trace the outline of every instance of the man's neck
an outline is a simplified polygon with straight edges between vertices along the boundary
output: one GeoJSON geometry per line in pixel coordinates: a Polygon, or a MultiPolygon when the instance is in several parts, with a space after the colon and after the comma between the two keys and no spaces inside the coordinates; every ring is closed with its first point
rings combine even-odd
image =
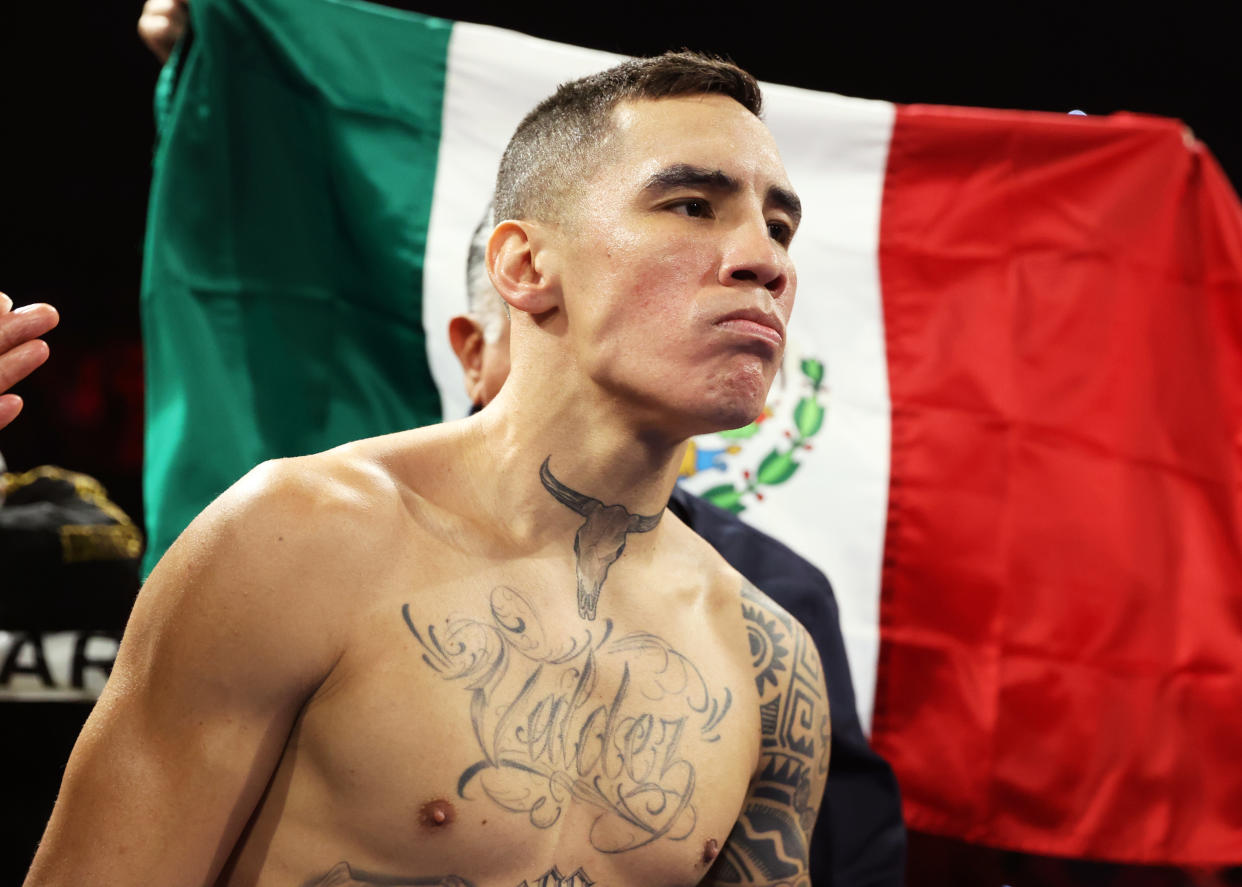
{"type": "Polygon", "coordinates": [[[505,501],[530,503],[554,522],[563,506],[549,488],[554,483],[607,505],[621,505],[631,514],[658,514],[665,506],[677,477],[686,441],[646,431],[630,420],[622,406],[597,397],[547,396],[507,384],[495,401],[477,417],[479,442],[486,451],[490,470],[497,479],[497,491],[505,501]]]}
{"type": "Polygon", "coordinates": [[[489,478],[478,488],[489,514],[506,514],[503,532],[518,544],[531,550],[564,543],[575,559],[578,616],[584,620],[595,621],[600,597],[611,567],[627,549],[634,551],[654,543],[680,464],[685,443],[644,433],[620,420],[621,411],[597,398],[559,396],[547,391],[541,399],[508,383],[497,400],[470,420],[470,442],[463,456],[473,461],[475,478],[489,478]]]}

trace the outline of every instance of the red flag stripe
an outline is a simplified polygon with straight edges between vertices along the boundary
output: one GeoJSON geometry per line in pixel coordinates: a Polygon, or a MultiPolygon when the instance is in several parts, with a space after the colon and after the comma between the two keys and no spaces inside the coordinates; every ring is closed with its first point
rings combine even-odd
{"type": "Polygon", "coordinates": [[[1015,849],[1123,861],[1222,864],[1242,862],[1242,528],[1239,521],[1242,406],[1242,212],[1212,157],[1174,121],[1119,115],[1097,119],[914,106],[898,109],[885,184],[879,254],[892,408],[891,485],[881,604],[881,648],[872,739],[898,771],[911,827],[1015,849]]]}

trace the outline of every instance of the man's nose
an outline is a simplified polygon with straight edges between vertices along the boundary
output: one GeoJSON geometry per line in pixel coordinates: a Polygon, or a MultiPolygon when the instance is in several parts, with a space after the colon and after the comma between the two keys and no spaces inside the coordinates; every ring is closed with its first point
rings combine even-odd
{"type": "Polygon", "coordinates": [[[740,225],[732,232],[720,270],[720,283],[727,286],[756,282],[778,295],[786,288],[789,278],[789,258],[783,247],[772,238],[766,220],[740,225]]]}

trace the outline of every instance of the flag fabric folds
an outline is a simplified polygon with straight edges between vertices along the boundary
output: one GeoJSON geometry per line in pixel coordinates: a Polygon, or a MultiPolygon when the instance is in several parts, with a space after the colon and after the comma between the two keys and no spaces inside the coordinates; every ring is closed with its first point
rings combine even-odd
{"type": "MultiPolygon", "coordinates": [[[[1028,852],[1133,862],[1242,864],[1242,536],[1238,520],[1242,455],[1242,210],[1208,151],[1174,121],[1122,114],[1104,118],[896,105],[766,85],[767,118],[807,212],[793,249],[801,277],[786,361],[763,416],[749,427],[693,440],[682,468],[684,486],[775,535],[825,571],[836,588],[860,713],[898,774],[911,827],[1028,852]]],[[[347,0],[198,0],[190,6],[197,35],[185,58],[155,163],[143,295],[149,390],[146,495],[152,563],[198,509],[255,463],[467,412],[445,330],[449,317],[464,310],[466,245],[487,204],[500,151],[518,120],[559,82],[610,65],[616,57],[481,26],[441,21],[347,0]]]]}
{"type": "Polygon", "coordinates": [[[316,452],[358,437],[388,433],[439,419],[440,404],[429,374],[420,311],[421,269],[435,169],[449,23],[329,2],[315,2],[313,15],[292,3],[196,2],[191,10],[195,35],[181,66],[155,159],[146,239],[141,304],[146,366],[144,497],[148,534],[145,573],[200,509],[262,459],[316,452]]]}
{"type": "Polygon", "coordinates": [[[882,639],[872,739],[898,772],[911,827],[1040,853],[1152,862],[1236,863],[1242,859],[1242,767],[1233,751],[1242,735],[1242,534],[1239,522],[1242,408],[1242,235],[1237,200],[1209,153],[1174,121],[1119,115],[1099,120],[912,107],[898,112],[888,163],[879,250],[891,397],[892,457],[881,610],[882,639]]]}

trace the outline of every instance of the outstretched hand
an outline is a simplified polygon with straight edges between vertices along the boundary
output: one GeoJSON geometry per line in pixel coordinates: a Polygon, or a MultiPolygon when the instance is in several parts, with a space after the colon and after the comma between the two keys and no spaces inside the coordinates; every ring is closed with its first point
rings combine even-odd
{"type": "Polygon", "coordinates": [[[146,0],[138,22],[138,32],[143,41],[162,63],[167,61],[174,47],[185,31],[188,19],[187,0],[146,0]]]}
{"type": "Polygon", "coordinates": [[[56,326],[60,316],[51,305],[34,303],[12,311],[13,301],[6,295],[0,292],[0,428],[4,427],[16,417],[22,408],[22,400],[18,395],[5,393],[13,385],[28,375],[47,359],[49,352],[47,344],[38,338],[56,326]]]}

